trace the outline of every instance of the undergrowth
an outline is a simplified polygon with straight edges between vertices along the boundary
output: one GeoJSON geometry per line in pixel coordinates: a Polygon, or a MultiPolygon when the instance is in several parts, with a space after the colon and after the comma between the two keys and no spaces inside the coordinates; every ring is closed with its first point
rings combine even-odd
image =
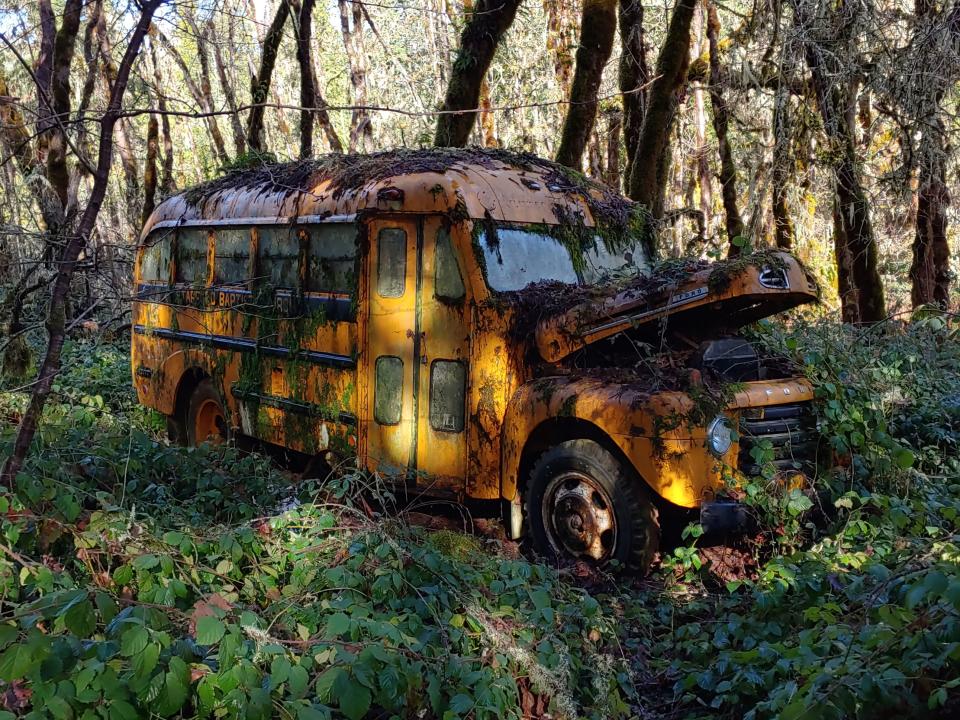
{"type": "MultiPolygon", "coordinates": [[[[812,718],[954,716],[960,695],[960,578],[957,543],[960,502],[960,342],[948,319],[931,317],[911,323],[858,331],[821,323],[758,326],[754,339],[800,362],[817,388],[820,430],[837,460],[808,488],[782,487],[771,477],[758,477],[738,489],[759,520],[758,536],[740,547],[752,558],[745,571],[720,573],[695,526],[650,580],[580,583],[569,574],[517,556],[495,540],[410,526],[402,513],[379,513],[364,501],[373,478],[350,471],[327,483],[297,482],[266,459],[227,448],[173,449],[160,439],[160,419],[135,404],[124,348],[74,344],[28,463],[14,488],[0,497],[0,717],[131,718],[152,716],[337,718],[647,717],[812,718]]],[[[0,392],[0,456],[8,451],[24,397],[0,392]]]]}

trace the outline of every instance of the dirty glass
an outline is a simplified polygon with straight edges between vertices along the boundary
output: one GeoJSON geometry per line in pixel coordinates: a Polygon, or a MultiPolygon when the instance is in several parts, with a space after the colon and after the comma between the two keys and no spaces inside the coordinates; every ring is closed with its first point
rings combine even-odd
{"type": "Polygon", "coordinates": [[[431,368],[430,403],[429,414],[431,426],[434,430],[458,433],[462,431],[464,426],[466,371],[465,365],[458,361],[438,360],[433,363],[431,368]]]}
{"type": "Polygon", "coordinates": [[[208,230],[204,228],[190,228],[180,230],[178,234],[177,275],[177,281],[183,283],[202,284],[206,282],[207,274],[208,230]]]}
{"type": "Polygon", "coordinates": [[[626,246],[615,252],[609,249],[603,239],[598,236],[594,238],[593,246],[585,250],[584,259],[583,280],[585,284],[595,284],[604,280],[647,272],[650,268],[650,264],[645,252],[639,244],[626,246]]]}
{"type": "Polygon", "coordinates": [[[521,289],[532,283],[552,280],[576,285],[578,280],[569,251],[556,239],[546,234],[516,229],[499,228],[494,239],[483,232],[478,241],[483,252],[488,284],[494,291],[509,291],[521,289]]]}
{"type": "Polygon", "coordinates": [[[169,283],[170,277],[171,244],[172,234],[167,229],[159,232],[151,234],[147,240],[141,257],[140,276],[142,282],[154,282],[169,283]]]}
{"type": "Polygon", "coordinates": [[[393,298],[401,297],[405,292],[406,269],[406,232],[399,228],[385,228],[380,230],[378,237],[378,271],[377,288],[380,297],[393,298]]]}
{"type": "Polygon", "coordinates": [[[298,286],[298,277],[300,240],[296,231],[289,227],[258,227],[259,239],[258,249],[259,259],[259,273],[262,280],[275,288],[294,288],[298,286]]]}
{"type": "Polygon", "coordinates": [[[249,278],[249,260],[251,231],[249,227],[230,227],[217,229],[215,233],[215,255],[214,278],[214,284],[237,285],[246,283],[249,278]]]}
{"type": "Polygon", "coordinates": [[[401,358],[394,356],[381,356],[376,359],[375,370],[375,383],[374,416],[377,422],[382,425],[394,425],[400,422],[402,408],[403,362],[401,358]]]}
{"type": "Polygon", "coordinates": [[[434,293],[437,298],[453,300],[461,299],[465,294],[464,284],[448,229],[441,229],[437,232],[435,247],[435,264],[434,293]]]}
{"type": "Polygon", "coordinates": [[[319,292],[352,293],[356,285],[355,259],[357,251],[356,234],[356,226],[352,224],[337,223],[331,224],[314,225],[309,228],[308,277],[308,290],[319,292]]]}

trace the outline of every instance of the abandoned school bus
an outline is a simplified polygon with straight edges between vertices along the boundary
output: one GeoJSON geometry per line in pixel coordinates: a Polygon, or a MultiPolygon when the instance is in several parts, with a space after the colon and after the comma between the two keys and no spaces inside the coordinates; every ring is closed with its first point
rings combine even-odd
{"type": "Polygon", "coordinates": [[[529,156],[478,150],[425,150],[327,158],[239,171],[171,197],[158,206],[144,228],[136,266],[132,373],[140,401],[168,416],[172,437],[188,445],[243,434],[327,460],[350,457],[419,494],[501,502],[509,535],[527,532],[542,552],[644,569],[659,540],[658,517],[665,508],[700,509],[704,525],[731,528],[743,515],[723,489],[741,473],[759,473],[759,462],[790,473],[807,468],[817,447],[810,419],[811,385],[763,358],[736,331],[750,322],[816,298],[816,287],[795,258],[773,253],[719,264],[678,263],[651,275],[643,217],[631,202],[552,163],[529,156]]]}

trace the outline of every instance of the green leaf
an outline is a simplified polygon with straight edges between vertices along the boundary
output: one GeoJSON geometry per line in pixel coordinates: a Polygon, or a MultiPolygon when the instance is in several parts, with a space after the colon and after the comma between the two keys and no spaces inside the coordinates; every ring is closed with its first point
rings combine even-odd
{"type": "Polygon", "coordinates": [[[46,708],[55,719],[62,720],[71,720],[74,716],[73,709],[67,700],[61,696],[54,695],[46,699],[46,708]]]}
{"type": "Polygon", "coordinates": [[[332,698],[332,692],[334,687],[338,682],[341,676],[346,673],[341,667],[331,667],[318,677],[315,687],[317,698],[324,703],[328,703],[332,698]]]}
{"type": "Polygon", "coordinates": [[[123,634],[121,638],[120,647],[121,654],[128,656],[132,656],[142,652],[149,642],[149,632],[141,625],[131,625],[123,634]]]}
{"type": "Polygon", "coordinates": [[[139,570],[149,570],[157,566],[160,562],[158,557],[153,554],[144,554],[134,559],[132,563],[133,567],[139,570]]]}
{"type": "Polygon", "coordinates": [[[22,678],[30,671],[37,661],[31,648],[24,644],[19,643],[10,647],[0,655],[0,679],[9,682],[22,678]]]}
{"type": "Polygon", "coordinates": [[[346,691],[339,698],[339,706],[342,712],[351,720],[359,720],[365,716],[371,705],[372,697],[370,690],[357,682],[350,681],[346,691]]]}
{"type": "Polygon", "coordinates": [[[5,647],[15,640],[16,640],[19,634],[19,631],[16,625],[5,623],[0,623],[0,648],[5,647]]]}
{"type": "Polygon", "coordinates": [[[157,665],[160,652],[160,645],[153,643],[149,643],[141,652],[133,656],[131,660],[131,666],[136,676],[140,678],[147,678],[157,665]]]}
{"type": "Polygon", "coordinates": [[[449,707],[453,711],[460,715],[464,715],[474,708],[474,699],[469,696],[461,693],[456,695],[451,699],[449,707]]]}
{"type": "Polygon", "coordinates": [[[898,467],[905,470],[912,467],[915,461],[915,456],[913,452],[906,448],[901,448],[895,453],[894,458],[895,462],[898,467]]]}
{"type": "Polygon", "coordinates": [[[93,605],[88,599],[84,599],[83,601],[73,605],[67,610],[63,617],[63,621],[66,628],[79,638],[86,638],[93,634],[96,627],[96,618],[93,605]]]}
{"type": "Polygon", "coordinates": [[[300,665],[295,665],[290,668],[289,675],[287,679],[289,694],[295,698],[300,698],[305,694],[309,683],[309,675],[306,669],[300,665]]]}
{"type": "Polygon", "coordinates": [[[326,635],[336,637],[350,630],[350,619],[345,613],[335,613],[328,618],[326,625],[326,635]]]}
{"type": "Polygon", "coordinates": [[[272,686],[276,687],[285,682],[289,677],[292,667],[290,661],[284,657],[277,657],[272,661],[270,673],[272,686]]]}
{"type": "Polygon", "coordinates": [[[183,660],[175,656],[170,659],[169,669],[164,676],[163,687],[155,707],[155,711],[164,717],[172,715],[182,707],[188,697],[189,668],[183,660]]]}
{"type": "Polygon", "coordinates": [[[226,629],[224,623],[216,617],[210,616],[205,616],[198,619],[196,623],[196,640],[199,645],[212,645],[218,643],[224,636],[226,629]]]}
{"type": "Polygon", "coordinates": [[[255,688],[250,692],[246,715],[247,720],[268,720],[272,714],[272,703],[269,691],[263,688],[255,688]]]}

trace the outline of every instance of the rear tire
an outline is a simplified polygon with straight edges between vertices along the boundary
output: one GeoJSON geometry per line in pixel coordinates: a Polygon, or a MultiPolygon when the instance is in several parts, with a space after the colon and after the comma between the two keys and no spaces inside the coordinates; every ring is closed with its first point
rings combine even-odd
{"type": "Polygon", "coordinates": [[[610,452],[593,440],[577,439],[561,443],[544,453],[532,468],[527,491],[526,512],[534,548],[545,556],[587,561],[605,567],[615,560],[625,572],[642,574],[647,572],[659,545],[660,534],[657,509],[633,469],[626,467],[610,452]]]}
{"type": "Polygon", "coordinates": [[[216,444],[228,441],[230,435],[226,420],[226,413],[219,395],[216,391],[210,378],[204,378],[196,387],[190,397],[186,415],[186,440],[188,446],[195,447],[204,442],[210,442],[216,444]]]}

